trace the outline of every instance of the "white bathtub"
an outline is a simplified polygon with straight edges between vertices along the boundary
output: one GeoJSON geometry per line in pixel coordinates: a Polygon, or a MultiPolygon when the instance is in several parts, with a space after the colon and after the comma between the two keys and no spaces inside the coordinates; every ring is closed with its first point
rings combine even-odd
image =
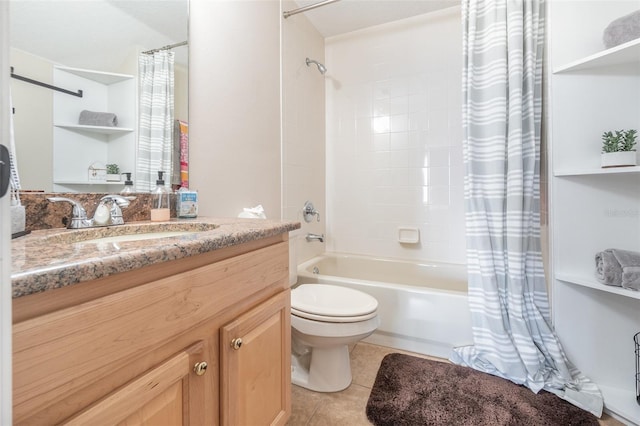
{"type": "Polygon", "coordinates": [[[376,332],[364,341],[368,342],[444,358],[448,358],[453,347],[472,344],[471,326],[467,295],[467,280],[466,267],[462,265],[432,262],[426,263],[393,260],[354,255],[326,254],[314,258],[298,266],[298,284],[323,282],[360,290],[376,298],[379,303],[378,311],[381,322],[376,332]]]}

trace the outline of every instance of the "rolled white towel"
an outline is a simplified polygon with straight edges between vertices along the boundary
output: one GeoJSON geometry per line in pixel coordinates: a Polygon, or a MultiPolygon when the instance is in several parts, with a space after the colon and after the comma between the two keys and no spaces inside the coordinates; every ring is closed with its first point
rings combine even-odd
{"type": "Polygon", "coordinates": [[[79,119],[79,124],[82,125],[100,126],[109,127],[117,127],[118,121],[116,114],[107,112],[96,112],[87,110],[83,110],[80,114],[79,119]]]}
{"type": "Polygon", "coordinates": [[[622,267],[614,255],[612,249],[608,249],[597,253],[595,256],[596,267],[595,276],[598,281],[606,285],[622,287],[622,267]]]}
{"type": "Polygon", "coordinates": [[[603,35],[603,43],[607,49],[630,41],[640,37],[640,9],[631,13],[616,19],[609,24],[605,29],[603,35]]]}
{"type": "Polygon", "coordinates": [[[621,283],[622,287],[635,290],[640,290],[640,253],[632,251],[616,249],[612,249],[612,252],[622,269],[621,283]]]}

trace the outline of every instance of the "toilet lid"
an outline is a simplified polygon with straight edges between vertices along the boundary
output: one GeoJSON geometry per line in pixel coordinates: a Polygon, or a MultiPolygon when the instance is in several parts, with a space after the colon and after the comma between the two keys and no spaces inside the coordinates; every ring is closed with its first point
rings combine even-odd
{"type": "Polygon", "coordinates": [[[292,290],[291,295],[291,308],[296,311],[313,315],[320,317],[357,317],[368,316],[376,311],[378,306],[377,300],[373,297],[360,291],[354,290],[349,288],[324,284],[304,284],[292,290]]]}

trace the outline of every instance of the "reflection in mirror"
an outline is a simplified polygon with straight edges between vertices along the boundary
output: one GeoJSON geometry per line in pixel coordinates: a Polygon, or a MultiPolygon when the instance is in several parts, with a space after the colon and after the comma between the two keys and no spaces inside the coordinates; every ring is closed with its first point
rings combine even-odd
{"type": "Polygon", "coordinates": [[[14,74],[75,92],[82,89],[82,98],[14,78],[11,79],[15,146],[20,181],[22,190],[53,192],[119,192],[124,186],[125,176],[115,175],[107,178],[107,164],[112,173],[116,163],[119,174],[131,172],[136,191],[145,192],[153,189],[158,170],[173,172],[167,182],[177,186],[188,179],[188,49],[187,45],[188,0],[103,0],[81,1],[45,0],[12,0],[10,6],[11,43],[10,59],[14,74]],[[146,87],[159,85],[158,76],[165,78],[163,99],[152,97],[146,87]]]}

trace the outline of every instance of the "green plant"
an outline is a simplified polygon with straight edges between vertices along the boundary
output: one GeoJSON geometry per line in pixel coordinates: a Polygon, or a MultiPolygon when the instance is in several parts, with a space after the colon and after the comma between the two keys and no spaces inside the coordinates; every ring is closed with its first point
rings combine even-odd
{"type": "Polygon", "coordinates": [[[602,137],[603,143],[602,152],[606,153],[628,151],[632,151],[636,143],[637,130],[631,129],[627,131],[623,130],[616,130],[615,133],[610,131],[603,133],[602,137]]]}
{"type": "Polygon", "coordinates": [[[107,174],[120,174],[120,170],[118,165],[116,164],[107,164],[106,166],[107,174]]]}

